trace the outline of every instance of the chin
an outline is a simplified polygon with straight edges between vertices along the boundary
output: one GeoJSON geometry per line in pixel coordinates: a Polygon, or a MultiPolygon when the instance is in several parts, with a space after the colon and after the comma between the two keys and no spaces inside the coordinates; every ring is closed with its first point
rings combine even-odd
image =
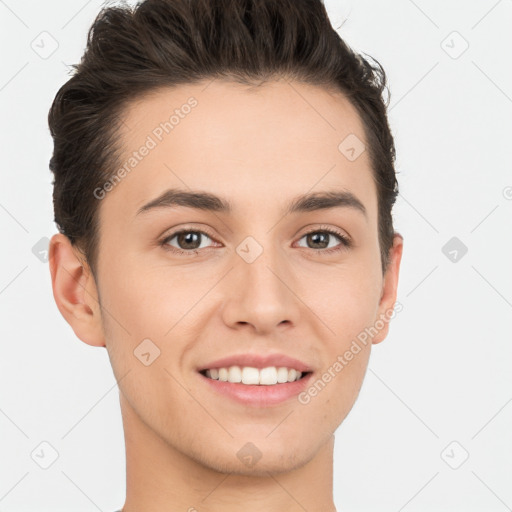
{"type": "Polygon", "coordinates": [[[221,473],[228,473],[243,476],[255,476],[268,477],[269,473],[273,474],[286,473],[300,468],[314,458],[316,451],[313,446],[306,447],[303,440],[298,446],[292,446],[283,439],[276,439],[271,442],[263,437],[259,439],[247,438],[243,441],[233,440],[223,445],[216,444],[214,451],[202,450],[197,454],[189,455],[199,464],[221,473]]]}
{"type": "Polygon", "coordinates": [[[227,473],[240,476],[257,477],[267,477],[271,474],[287,473],[300,468],[309,462],[312,457],[308,458],[299,456],[294,456],[292,460],[285,454],[277,454],[273,453],[270,457],[263,457],[251,466],[242,463],[238,460],[235,461],[231,458],[227,458],[223,457],[218,459],[212,464],[208,464],[207,461],[197,461],[216,471],[222,473],[227,473]]]}

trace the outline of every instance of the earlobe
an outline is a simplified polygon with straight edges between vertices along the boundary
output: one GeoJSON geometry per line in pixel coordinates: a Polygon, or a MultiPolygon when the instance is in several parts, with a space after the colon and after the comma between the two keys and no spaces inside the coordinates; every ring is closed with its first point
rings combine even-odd
{"type": "Polygon", "coordinates": [[[372,340],[372,344],[377,344],[384,340],[387,336],[389,329],[389,322],[391,318],[396,301],[400,266],[403,248],[403,237],[399,233],[395,233],[393,241],[393,245],[390,250],[390,262],[384,278],[381,297],[378,310],[378,315],[376,319],[376,326],[381,327],[378,332],[372,340]]]}
{"type": "Polygon", "coordinates": [[[64,235],[59,233],[52,236],[49,248],[49,260],[53,294],[57,306],[61,314],[72,328],[79,339],[92,346],[105,346],[98,295],[94,279],[87,264],[80,254],[77,248],[72,246],[71,241],[64,235]]]}

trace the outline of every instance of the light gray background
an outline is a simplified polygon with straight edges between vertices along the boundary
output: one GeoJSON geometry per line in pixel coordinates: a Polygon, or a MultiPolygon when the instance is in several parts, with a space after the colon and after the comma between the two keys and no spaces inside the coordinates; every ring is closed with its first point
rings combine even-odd
{"type": "MultiPolygon", "coordinates": [[[[396,142],[400,194],[394,212],[396,228],[405,238],[398,297],[403,309],[392,322],[388,339],[373,348],[368,372],[357,403],[336,434],[334,488],[338,511],[512,511],[512,347],[510,331],[512,307],[512,70],[512,1],[361,1],[327,0],[326,5],[334,25],[350,45],[379,59],[389,76],[391,96],[390,121],[396,142]],[[455,236],[457,246],[442,249],[455,236]]],[[[40,261],[45,239],[57,231],[52,221],[51,174],[47,168],[53,146],[46,123],[48,109],[59,87],[69,78],[67,65],[79,62],[87,30],[102,5],[99,0],[0,0],[0,44],[1,164],[0,225],[3,250],[0,280],[1,341],[0,374],[0,511],[114,511],[123,504],[125,493],[124,443],[117,388],[105,349],[91,348],[80,341],[60,315],[52,295],[48,263],[40,261]],[[51,462],[52,451],[48,442],[60,455],[47,470],[39,466],[51,462]]]]}

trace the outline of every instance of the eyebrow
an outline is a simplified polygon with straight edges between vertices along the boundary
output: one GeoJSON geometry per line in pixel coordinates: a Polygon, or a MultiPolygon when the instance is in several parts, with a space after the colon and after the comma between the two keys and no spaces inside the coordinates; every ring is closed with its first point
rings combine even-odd
{"type": "MultiPolygon", "coordinates": [[[[233,207],[229,201],[211,193],[199,191],[188,191],[177,189],[168,189],[154,199],[144,205],[137,211],[136,216],[158,208],[168,208],[178,206],[227,214],[232,213],[233,207]]],[[[350,208],[363,214],[367,219],[367,211],[364,205],[353,193],[343,190],[338,191],[331,191],[308,193],[295,198],[285,208],[283,215],[334,208],[350,208]]]]}

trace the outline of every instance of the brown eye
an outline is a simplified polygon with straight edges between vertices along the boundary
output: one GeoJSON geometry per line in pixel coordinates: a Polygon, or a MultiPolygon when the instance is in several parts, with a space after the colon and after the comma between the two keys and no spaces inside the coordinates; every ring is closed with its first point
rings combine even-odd
{"type": "Polygon", "coordinates": [[[329,244],[329,240],[332,236],[325,232],[316,232],[314,233],[310,233],[306,235],[306,239],[309,247],[317,249],[318,248],[322,249],[327,248],[329,244]]]}
{"type": "Polygon", "coordinates": [[[196,230],[182,230],[169,236],[162,241],[162,245],[170,247],[179,252],[196,251],[209,246],[203,246],[204,239],[212,240],[206,233],[196,230]],[[170,242],[176,239],[176,245],[170,242]]]}
{"type": "Polygon", "coordinates": [[[306,239],[306,247],[310,249],[317,250],[320,252],[330,252],[350,247],[351,243],[348,237],[339,232],[329,229],[319,229],[321,230],[312,231],[305,234],[301,239],[306,239]],[[338,243],[335,242],[337,238],[338,243]]]}
{"type": "Polygon", "coordinates": [[[201,244],[201,240],[202,234],[195,232],[183,232],[176,235],[178,246],[183,249],[198,249],[201,244]]]}

